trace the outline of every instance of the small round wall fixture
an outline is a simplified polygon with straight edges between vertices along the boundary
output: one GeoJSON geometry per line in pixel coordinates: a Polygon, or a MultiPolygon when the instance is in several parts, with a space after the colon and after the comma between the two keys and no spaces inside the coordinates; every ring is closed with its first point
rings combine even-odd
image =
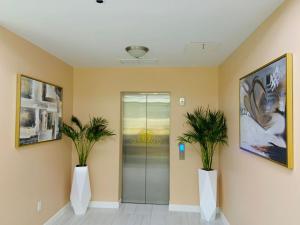
{"type": "Polygon", "coordinates": [[[100,4],[104,2],[103,0],[96,0],[97,3],[101,3],[100,4]]]}
{"type": "Polygon", "coordinates": [[[143,57],[149,50],[150,49],[144,46],[129,46],[124,49],[129,53],[127,54],[129,54],[133,57],[138,59],[139,58],[143,57]]]}

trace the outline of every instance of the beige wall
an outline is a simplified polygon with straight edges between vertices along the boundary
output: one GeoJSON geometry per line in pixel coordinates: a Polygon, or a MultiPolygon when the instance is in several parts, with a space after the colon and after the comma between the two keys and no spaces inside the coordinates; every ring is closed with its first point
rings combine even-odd
{"type": "MultiPolygon", "coordinates": [[[[197,106],[205,106],[209,105],[213,108],[218,107],[218,95],[217,80],[218,70],[214,68],[209,69],[193,68],[188,69],[180,68],[166,69],[168,68],[120,69],[74,69],[74,114],[86,121],[89,116],[103,116],[109,120],[110,126],[118,136],[111,138],[100,144],[96,145],[94,151],[91,153],[89,162],[92,191],[94,201],[119,201],[120,197],[119,191],[120,161],[121,156],[120,147],[120,92],[125,91],[146,92],[152,92],[167,91],[171,93],[171,108],[170,163],[170,202],[173,204],[198,204],[198,196],[197,169],[201,167],[199,154],[188,145],[185,161],[179,161],[176,138],[184,131],[184,112],[193,110],[197,106]],[[187,104],[184,108],[178,105],[178,100],[180,96],[185,96],[187,104]]],[[[73,155],[73,165],[76,164],[77,156],[73,155]]]]}
{"type": "Polygon", "coordinates": [[[15,141],[16,83],[16,73],[22,73],[27,74],[46,81],[62,86],[64,89],[64,118],[69,118],[72,112],[72,77],[73,69],[61,61],[15,35],[0,27],[0,132],[0,223],[4,225],[40,225],[61,208],[68,200],[70,187],[71,155],[71,143],[65,140],[29,146],[16,151],[14,145],[15,141]],[[44,209],[38,214],[36,210],[38,200],[42,200],[44,209]]]}
{"type": "Polygon", "coordinates": [[[300,105],[299,101],[300,93],[300,31],[299,27],[300,15],[300,0],[288,0],[221,66],[219,83],[220,109],[225,111],[228,120],[229,132],[229,146],[223,148],[220,154],[220,169],[222,172],[222,208],[231,225],[296,225],[300,224],[299,215],[300,189],[300,173],[299,169],[300,159],[299,148],[300,150],[300,105]],[[294,132],[295,170],[290,170],[266,160],[239,150],[238,106],[239,102],[239,78],[270,61],[287,52],[293,53],[294,57],[294,132]]]}

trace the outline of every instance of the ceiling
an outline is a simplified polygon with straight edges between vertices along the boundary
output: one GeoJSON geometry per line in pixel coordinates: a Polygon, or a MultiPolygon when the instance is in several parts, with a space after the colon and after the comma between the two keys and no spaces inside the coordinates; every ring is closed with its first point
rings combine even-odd
{"type": "Polygon", "coordinates": [[[0,25],[19,35],[56,56],[74,67],[104,67],[135,66],[130,63],[122,64],[119,59],[126,60],[132,58],[123,49],[129,45],[144,45],[150,48],[150,52],[146,54],[144,63],[133,62],[139,66],[148,66],[149,62],[155,66],[176,66],[180,67],[199,66],[215,66],[220,64],[280,5],[285,0],[104,0],[104,4],[97,4],[95,0],[28,0],[24,1],[16,0],[0,0],[0,25]],[[203,50],[201,42],[208,43],[203,50]]]}

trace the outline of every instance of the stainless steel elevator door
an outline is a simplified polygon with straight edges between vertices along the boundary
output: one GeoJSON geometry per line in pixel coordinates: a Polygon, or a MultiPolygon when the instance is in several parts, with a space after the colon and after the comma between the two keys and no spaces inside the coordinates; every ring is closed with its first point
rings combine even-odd
{"type": "Polygon", "coordinates": [[[169,127],[170,121],[169,117],[170,111],[170,95],[160,93],[156,94],[140,94],[124,94],[122,97],[122,103],[123,113],[122,117],[123,133],[123,186],[122,201],[124,202],[156,204],[169,204],[169,127]]]}

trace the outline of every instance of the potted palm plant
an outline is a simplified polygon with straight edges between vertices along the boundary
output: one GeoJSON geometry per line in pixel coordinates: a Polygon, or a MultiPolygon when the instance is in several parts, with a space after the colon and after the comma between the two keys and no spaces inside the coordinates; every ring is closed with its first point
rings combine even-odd
{"type": "Polygon", "coordinates": [[[203,168],[198,170],[199,178],[199,188],[200,202],[201,218],[207,221],[211,221],[215,219],[216,215],[217,189],[217,171],[212,168],[214,154],[219,143],[220,145],[227,144],[227,129],[226,120],[224,115],[221,111],[217,110],[211,110],[207,108],[200,107],[200,108],[195,109],[193,113],[185,113],[186,121],[190,129],[177,139],[182,143],[199,144],[200,148],[200,152],[203,168]]]}
{"type": "Polygon", "coordinates": [[[108,129],[108,121],[102,117],[98,117],[90,118],[90,120],[87,124],[83,125],[80,120],[76,117],[72,115],[71,121],[71,125],[63,123],[62,128],[62,133],[69,137],[73,142],[78,155],[78,159],[79,163],[74,170],[72,186],[70,198],[73,209],[76,215],[80,215],[85,214],[91,198],[91,194],[89,178],[87,162],[88,157],[94,146],[94,145],[105,137],[114,135],[114,133],[108,129]]]}

